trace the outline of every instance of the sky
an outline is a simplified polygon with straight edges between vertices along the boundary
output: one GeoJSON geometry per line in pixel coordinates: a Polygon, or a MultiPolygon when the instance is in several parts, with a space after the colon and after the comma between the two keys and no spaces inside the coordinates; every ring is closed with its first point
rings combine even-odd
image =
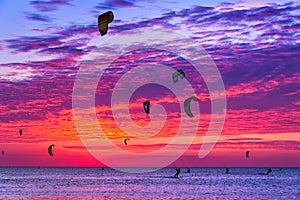
{"type": "Polygon", "coordinates": [[[232,1],[201,1],[115,0],[95,1],[63,0],[29,1],[1,0],[0,6],[0,151],[5,151],[0,156],[0,166],[141,166],[149,166],[161,163],[171,166],[218,167],[230,166],[243,167],[300,167],[300,14],[300,1],[270,1],[266,0],[232,1]],[[114,20],[110,23],[107,35],[100,37],[97,21],[99,15],[110,10],[114,13],[114,20]],[[208,138],[217,138],[216,143],[206,156],[199,158],[199,153],[215,117],[219,120],[208,138]],[[190,102],[194,118],[187,117],[183,109],[183,100],[192,95],[196,96],[200,102],[190,102]],[[187,77],[172,84],[172,70],[182,69],[187,77]],[[149,115],[145,114],[142,104],[146,99],[151,101],[151,111],[149,115]],[[142,157],[152,156],[154,151],[157,159],[145,163],[142,157]],[[48,155],[48,147],[54,145],[52,157],[48,155]],[[215,112],[212,108],[215,102],[220,112],[215,112]],[[123,144],[124,138],[130,138],[127,145],[123,144]],[[129,156],[123,152],[134,153],[137,157],[129,156]],[[246,158],[245,151],[250,151],[250,157],[246,158]],[[169,157],[174,162],[164,163],[169,157]],[[200,74],[194,69],[202,69],[200,74]],[[83,92],[77,96],[76,90],[83,92]],[[18,134],[21,128],[24,134],[18,134]],[[214,72],[206,77],[208,72],[214,72]]]}

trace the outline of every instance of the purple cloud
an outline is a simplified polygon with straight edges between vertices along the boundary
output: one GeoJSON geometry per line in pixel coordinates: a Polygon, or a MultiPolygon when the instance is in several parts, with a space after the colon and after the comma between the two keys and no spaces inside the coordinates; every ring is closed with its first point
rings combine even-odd
{"type": "Polygon", "coordinates": [[[50,22],[51,20],[51,18],[45,15],[43,15],[35,13],[27,13],[26,11],[25,15],[26,19],[36,21],[46,22],[50,22]]]}
{"type": "Polygon", "coordinates": [[[56,36],[22,36],[16,39],[12,39],[6,40],[6,43],[8,43],[7,47],[11,49],[16,53],[28,52],[29,51],[41,49],[44,49],[54,45],[55,46],[60,45],[63,43],[60,41],[60,37],[56,36]]]}
{"type": "Polygon", "coordinates": [[[50,115],[57,115],[64,109],[71,109],[71,97],[73,86],[75,76],[70,76],[71,74],[75,74],[78,69],[77,61],[73,60],[71,56],[59,59],[55,59],[46,61],[42,61],[28,62],[27,64],[13,63],[0,65],[2,67],[30,69],[32,74],[27,80],[16,81],[2,80],[0,84],[0,89],[1,95],[0,104],[2,107],[0,114],[0,122],[5,122],[25,120],[40,120],[45,118],[50,115]]]}
{"type": "Polygon", "coordinates": [[[267,149],[286,150],[299,150],[300,148],[300,143],[299,141],[279,140],[275,140],[273,141],[264,141],[258,142],[260,141],[252,142],[245,142],[241,141],[237,142],[218,142],[215,147],[216,148],[226,148],[230,147],[230,149],[267,149]]]}
{"type": "Polygon", "coordinates": [[[72,0],[49,0],[45,1],[35,0],[36,1],[31,1],[30,4],[31,5],[39,11],[44,12],[55,11],[59,9],[59,6],[71,6],[72,4],[68,3],[72,0]]]}
{"type": "MultiPolygon", "coordinates": [[[[179,29],[182,23],[186,25],[192,36],[196,40],[205,48],[215,62],[221,73],[228,93],[228,108],[234,110],[249,108],[268,113],[272,109],[281,114],[297,111],[298,107],[292,106],[295,99],[299,99],[299,92],[300,84],[298,80],[300,58],[298,53],[300,49],[299,37],[299,17],[292,13],[299,10],[299,6],[292,4],[278,5],[274,4],[260,8],[245,9],[240,11],[232,9],[220,10],[211,7],[195,6],[189,9],[185,9],[163,13],[160,17],[146,19],[133,23],[127,23],[119,21],[108,28],[111,35],[120,34],[124,31],[130,29],[134,31],[146,27],[160,27],[164,29],[179,29]],[[179,20],[171,23],[173,19],[179,20]]],[[[39,114],[33,113],[33,108],[42,109],[47,103],[49,112],[56,116],[63,109],[71,109],[71,98],[74,79],[79,66],[76,59],[88,53],[92,47],[85,46],[92,35],[98,32],[97,23],[93,21],[86,25],[73,25],[48,35],[34,36],[23,36],[8,40],[4,44],[15,53],[22,53],[30,51],[37,51],[38,53],[58,56],[58,58],[45,61],[22,63],[12,63],[4,65],[13,69],[15,65],[31,70],[32,74],[29,80],[17,81],[1,81],[0,86],[0,105],[4,105],[5,109],[19,111],[19,116],[15,113],[2,113],[1,118],[5,122],[22,118],[26,118],[34,120],[45,117],[44,113],[39,114]],[[39,101],[44,103],[35,104],[39,101]]],[[[162,60],[162,56],[147,57],[151,52],[140,51],[135,57],[122,58],[122,62],[118,63],[106,71],[113,76],[102,81],[101,89],[111,90],[114,81],[137,62],[125,69],[117,66],[128,63],[136,58],[142,62],[162,60]],[[116,72],[121,72],[118,76],[116,72]]],[[[137,6],[135,1],[108,1],[98,5],[100,9],[137,6]]],[[[187,76],[193,76],[193,71],[184,61],[177,59],[166,63],[175,68],[185,67],[187,76]]],[[[288,127],[297,127],[296,115],[281,118],[283,132],[288,127]]],[[[43,1],[33,1],[32,5],[42,11],[51,11],[52,7],[43,1]]],[[[208,93],[203,83],[199,81],[198,92],[208,93]]],[[[54,1],[59,5],[65,1],[54,1]]],[[[195,57],[198,51],[194,51],[195,57]]],[[[267,115],[259,119],[263,120],[267,115]]],[[[233,5],[227,4],[228,8],[233,5]]],[[[254,116],[250,112],[249,116],[254,116]]]]}
{"type": "MultiPolygon", "coordinates": [[[[99,32],[98,28],[97,23],[90,23],[92,24],[84,25],[72,25],[68,27],[55,33],[56,34],[60,36],[60,37],[65,39],[70,37],[75,36],[84,35],[86,39],[87,38],[90,38],[92,34],[97,33],[99,32]]],[[[82,38],[79,42],[81,43],[82,42],[82,38]]]]}
{"type": "Polygon", "coordinates": [[[51,55],[57,54],[62,55],[67,55],[75,57],[80,56],[86,53],[90,52],[90,48],[80,49],[75,46],[62,46],[60,47],[56,47],[44,49],[38,52],[45,53],[51,55]]]}
{"type": "Polygon", "coordinates": [[[134,4],[138,1],[136,0],[107,0],[103,3],[99,3],[97,6],[93,7],[98,10],[111,9],[113,10],[118,8],[127,7],[133,7],[137,6],[134,4]]]}

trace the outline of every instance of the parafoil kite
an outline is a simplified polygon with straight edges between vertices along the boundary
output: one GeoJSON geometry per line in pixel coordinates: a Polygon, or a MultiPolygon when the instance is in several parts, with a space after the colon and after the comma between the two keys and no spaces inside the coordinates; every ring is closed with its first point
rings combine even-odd
{"type": "Polygon", "coordinates": [[[174,83],[178,82],[179,78],[178,80],[178,75],[181,79],[185,78],[185,72],[184,74],[183,70],[177,70],[177,71],[173,73],[172,78],[174,83]]]}
{"type": "Polygon", "coordinates": [[[148,114],[150,113],[150,101],[148,100],[144,102],[143,105],[144,109],[147,115],[148,114]]]}
{"type": "Polygon", "coordinates": [[[103,36],[107,33],[108,29],[108,24],[112,22],[114,18],[113,12],[111,11],[109,11],[105,13],[98,16],[98,25],[99,31],[101,35],[102,36],[103,36]]]}
{"type": "Polygon", "coordinates": [[[127,138],[124,140],[124,144],[127,145],[127,141],[131,139],[127,138]]]}
{"type": "Polygon", "coordinates": [[[246,152],[246,157],[249,158],[249,153],[251,152],[247,151],[246,152]]]}
{"type": "Polygon", "coordinates": [[[191,114],[190,104],[191,100],[198,101],[199,101],[199,99],[193,96],[189,98],[184,101],[184,109],[188,116],[190,117],[194,117],[192,113],[191,114]]]}
{"type": "Polygon", "coordinates": [[[52,148],[56,145],[53,144],[48,147],[48,152],[50,156],[53,156],[52,148]]]}

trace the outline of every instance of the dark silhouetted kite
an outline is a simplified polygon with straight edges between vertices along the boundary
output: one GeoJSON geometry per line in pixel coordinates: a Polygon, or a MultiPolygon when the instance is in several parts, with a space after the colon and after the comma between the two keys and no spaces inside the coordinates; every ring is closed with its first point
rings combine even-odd
{"type": "Polygon", "coordinates": [[[124,140],[124,144],[127,145],[127,141],[131,139],[127,138],[124,140]]]}
{"type": "Polygon", "coordinates": [[[184,74],[183,70],[177,70],[177,71],[173,73],[172,78],[174,83],[178,82],[179,78],[178,80],[178,75],[181,79],[185,78],[185,72],[184,74]]]}
{"type": "Polygon", "coordinates": [[[55,145],[53,144],[48,147],[48,152],[50,156],[53,156],[53,154],[52,150],[55,145]]]}
{"type": "Polygon", "coordinates": [[[98,25],[99,31],[101,35],[102,36],[106,35],[106,34],[108,30],[108,24],[112,22],[114,18],[113,12],[111,11],[109,11],[105,13],[98,16],[98,25]]]}
{"type": "Polygon", "coordinates": [[[148,100],[144,102],[143,105],[144,109],[146,113],[146,114],[150,114],[150,101],[148,100]]]}
{"type": "Polygon", "coordinates": [[[188,116],[190,117],[194,117],[192,113],[191,114],[190,104],[191,100],[198,101],[199,101],[199,99],[193,96],[189,98],[184,101],[184,109],[188,116]]]}
{"type": "Polygon", "coordinates": [[[249,158],[249,155],[250,151],[246,151],[246,157],[249,158]]]}

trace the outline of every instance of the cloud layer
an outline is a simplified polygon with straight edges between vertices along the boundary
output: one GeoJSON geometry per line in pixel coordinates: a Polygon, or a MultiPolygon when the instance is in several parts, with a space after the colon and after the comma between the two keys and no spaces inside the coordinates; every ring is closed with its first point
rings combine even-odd
{"type": "MultiPolygon", "coordinates": [[[[194,6],[184,9],[161,12],[159,16],[140,18],[132,23],[124,19],[117,19],[109,25],[108,36],[127,35],[133,38],[139,35],[143,29],[157,28],[166,31],[178,31],[191,37],[189,41],[179,38],[175,39],[167,45],[175,49],[183,45],[189,45],[189,55],[196,58],[200,56],[198,47],[191,45],[194,41],[200,43],[214,61],[222,76],[226,90],[227,102],[227,117],[222,136],[237,137],[227,141],[221,141],[216,145],[215,149],[245,149],[250,148],[285,150],[299,150],[299,138],[289,141],[284,137],[274,140],[261,139],[265,133],[278,134],[292,132],[300,132],[300,107],[299,103],[300,91],[299,53],[300,49],[299,20],[300,5],[292,2],[284,4],[273,4],[250,8],[238,6],[232,3],[224,3],[214,7],[194,6]],[[252,137],[251,142],[240,136],[244,134],[261,134],[262,137],[252,137]]],[[[51,1],[31,1],[30,5],[35,9],[31,12],[24,12],[24,17],[29,20],[38,21],[49,28],[32,28],[32,34],[17,35],[0,40],[0,51],[16,56],[32,54],[27,61],[5,63],[5,58],[1,58],[0,65],[2,69],[0,79],[0,111],[1,143],[13,143],[19,140],[18,129],[23,127],[27,142],[47,142],[51,141],[72,142],[79,141],[72,115],[72,91],[77,72],[85,59],[90,57],[92,52],[104,52],[108,55],[118,49],[124,48],[123,44],[116,44],[109,49],[103,49],[94,43],[99,42],[99,36],[96,20],[91,18],[88,23],[79,23],[73,22],[67,25],[56,24],[45,12],[57,12],[61,6],[76,7],[69,1],[55,0],[51,1]]],[[[188,63],[172,54],[146,48],[120,58],[108,68],[98,85],[96,97],[96,111],[99,122],[110,137],[122,139],[126,135],[116,125],[110,109],[111,94],[118,79],[140,63],[162,63],[176,69],[183,69],[200,99],[201,117],[198,135],[203,137],[209,125],[211,101],[207,86],[188,63]]],[[[153,102],[163,104],[169,114],[166,125],[156,138],[173,137],[178,129],[178,120],[179,112],[176,97],[167,89],[148,86],[147,91],[153,91],[150,96],[155,95],[153,102]]],[[[150,95],[146,92],[139,91],[129,104],[131,117],[136,124],[143,125],[149,124],[150,118],[143,116],[143,111],[139,106],[143,96],[150,95]]],[[[93,10],[136,8],[142,6],[141,2],[126,0],[105,1],[94,6],[89,12],[92,16],[93,10]]],[[[145,147],[152,149],[159,148],[165,144],[155,144],[145,147]]],[[[147,83],[146,79],[141,81],[147,83]]],[[[92,62],[91,67],[95,67],[92,62]]],[[[140,148],[137,144],[136,149],[140,148]]]]}

